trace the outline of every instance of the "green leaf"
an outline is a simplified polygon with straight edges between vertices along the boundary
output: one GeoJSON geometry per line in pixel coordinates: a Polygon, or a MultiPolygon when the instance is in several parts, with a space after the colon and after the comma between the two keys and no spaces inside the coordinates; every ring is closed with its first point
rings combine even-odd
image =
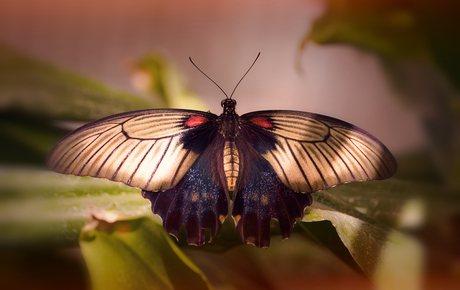
{"type": "Polygon", "coordinates": [[[203,273],[191,262],[171,240],[170,236],[166,233],[161,225],[148,218],[144,218],[115,220],[111,219],[111,213],[101,214],[99,210],[98,217],[94,217],[94,221],[84,227],[80,237],[80,246],[90,274],[93,289],[121,289],[125,290],[134,289],[210,289],[210,285],[203,273]]]}

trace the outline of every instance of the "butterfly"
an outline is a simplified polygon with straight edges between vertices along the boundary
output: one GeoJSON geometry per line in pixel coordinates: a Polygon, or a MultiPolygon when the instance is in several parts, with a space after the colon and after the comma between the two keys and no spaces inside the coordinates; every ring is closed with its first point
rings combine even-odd
{"type": "Polygon", "coordinates": [[[141,189],[143,197],[151,201],[152,212],[160,216],[167,232],[178,238],[180,226],[185,225],[188,244],[201,245],[205,243],[205,230],[210,229],[209,243],[214,238],[230,209],[236,228],[237,234],[243,242],[260,247],[268,247],[270,242],[270,219],[278,219],[282,239],[290,237],[296,220],[302,217],[306,207],[312,204],[311,193],[345,183],[390,178],[396,171],[397,165],[394,157],[382,143],[366,131],[348,123],[331,117],[299,111],[281,110],[256,111],[239,116],[236,112],[236,103],[231,94],[222,101],[223,113],[219,116],[209,112],[178,109],[153,109],[116,114],[85,125],[64,137],[49,153],[47,163],[51,169],[64,174],[98,177],[120,182],[141,189]]]}

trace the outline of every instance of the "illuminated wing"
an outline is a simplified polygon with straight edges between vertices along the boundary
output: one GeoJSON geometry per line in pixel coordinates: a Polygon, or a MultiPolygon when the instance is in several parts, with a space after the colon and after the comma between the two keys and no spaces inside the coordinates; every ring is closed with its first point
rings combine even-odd
{"type": "Polygon", "coordinates": [[[243,133],[252,145],[271,165],[276,173],[283,183],[296,192],[310,193],[348,182],[384,179],[392,176],[396,171],[397,166],[394,158],[387,148],[373,136],[361,129],[348,123],[333,118],[315,114],[295,111],[260,111],[246,114],[241,116],[243,133]]]}
{"type": "Polygon", "coordinates": [[[88,124],[76,130],[68,135],[55,146],[48,156],[47,163],[50,168],[58,172],[66,174],[104,178],[119,182],[148,191],[164,191],[173,187],[179,182],[195,161],[211,142],[216,132],[216,115],[199,111],[183,110],[160,109],[158,110],[148,110],[125,113],[108,117],[88,124]]]}

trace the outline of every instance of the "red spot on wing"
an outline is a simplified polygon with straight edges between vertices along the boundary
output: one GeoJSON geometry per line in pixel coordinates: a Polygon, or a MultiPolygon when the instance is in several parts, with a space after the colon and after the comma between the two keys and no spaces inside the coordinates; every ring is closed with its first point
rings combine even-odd
{"type": "Polygon", "coordinates": [[[194,127],[205,123],[210,120],[209,119],[205,117],[202,116],[192,115],[186,120],[187,121],[183,124],[188,127],[194,127]]]}
{"type": "Polygon", "coordinates": [[[273,124],[269,121],[267,117],[255,117],[249,120],[256,125],[257,125],[264,128],[273,128],[273,124]]]}

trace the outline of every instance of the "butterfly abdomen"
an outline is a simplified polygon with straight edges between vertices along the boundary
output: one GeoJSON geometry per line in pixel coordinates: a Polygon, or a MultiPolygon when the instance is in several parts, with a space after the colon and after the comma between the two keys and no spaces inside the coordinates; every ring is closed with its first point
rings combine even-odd
{"type": "Polygon", "coordinates": [[[236,181],[238,177],[239,171],[239,157],[235,142],[231,141],[225,141],[223,159],[223,164],[227,187],[229,191],[234,191],[236,181]]]}

